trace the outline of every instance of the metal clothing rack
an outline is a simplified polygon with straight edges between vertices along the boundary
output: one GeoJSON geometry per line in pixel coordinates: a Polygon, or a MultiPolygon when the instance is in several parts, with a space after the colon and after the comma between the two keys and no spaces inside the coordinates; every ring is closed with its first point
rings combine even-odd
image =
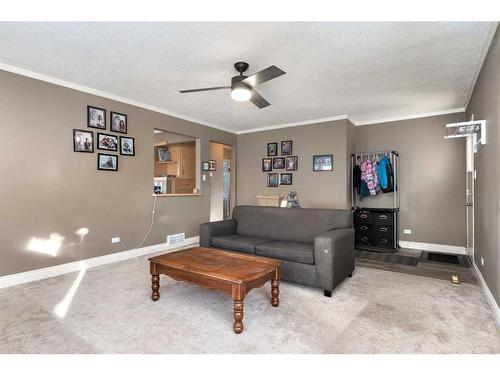
{"type": "MultiPolygon", "coordinates": [[[[353,211],[356,236],[356,249],[391,253],[399,250],[399,210],[400,204],[399,167],[399,154],[395,151],[376,151],[372,152],[362,152],[351,154],[351,171],[350,175],[351,191],[351,206],[353,211]],[[392,207],[370,207],[364,203],[364,207],[360,207],[360,198],[354,186],[353,174],[354,166],[365,160],[375,161],[378,157],[380,161],[384,157],[388,157],[393,169],[393,176],[392,207]],[[386,236],[384,240],[380,237],[386,236]]],[[[370,197],[365,197],[362,203],[369,202],[370,197]]]]}
{"type": "Polygon", "coordinates": [[[382,159],[385,155],[389,158],[393,168],[394,187],[393,200],[393,205],[391,208],[399,210],[400,203],[399,182],[399,154],[395,151],[377,151],[375,152],[365,152],[355,153],[351,155],[351,171],[350,175],[351,197],[351,207],[353,210],[359,207],[359,198],[357,193],[354,188],[353,183],[353,172],[354,166],[363,160],[369,160],[373,161],[377,158],[382,159]]]}

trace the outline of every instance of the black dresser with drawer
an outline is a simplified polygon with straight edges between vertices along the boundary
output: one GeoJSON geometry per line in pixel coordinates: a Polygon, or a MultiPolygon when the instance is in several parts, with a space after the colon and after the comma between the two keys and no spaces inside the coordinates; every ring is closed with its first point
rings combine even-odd
{"type": "Polygon", "coordinates": [[[359,208],[354,211],[355,239],[355,245],[356,249],[391,253],[397,251],[399,247],[398,240],[398,209],[378,208],[359,208]]]}

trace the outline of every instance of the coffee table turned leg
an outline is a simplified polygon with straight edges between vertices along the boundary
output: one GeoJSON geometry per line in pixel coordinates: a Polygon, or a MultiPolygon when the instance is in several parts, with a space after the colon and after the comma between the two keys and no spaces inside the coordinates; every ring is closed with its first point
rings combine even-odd
{"type": "Polygon", "coordinates": [[[234,320],[233,329],[236,334],[242,333],[243,329],[243,310],[244,304],[243,300],[234,300],[233,302],[234,314],[234,320]]]}
{"type": "Polygon", "coordinates": [[[277,271],[275,276],[273,278],[271,284],[271,303],[273,307],[278,307],[279,303],[279,287],[280,281],[279,276],[279,272],[277,271]]]}
{"type": "Polygon", "coordinates": [[[152,286],[151,285],[152,291],[152,299],[153,301],[157,301],[160,297],[159,290],[160,286],[159,281],[160,280],[159,275],[157,272],[157,269],[156,264],[152,263],[150,265],[151,276],[152,286]]]}

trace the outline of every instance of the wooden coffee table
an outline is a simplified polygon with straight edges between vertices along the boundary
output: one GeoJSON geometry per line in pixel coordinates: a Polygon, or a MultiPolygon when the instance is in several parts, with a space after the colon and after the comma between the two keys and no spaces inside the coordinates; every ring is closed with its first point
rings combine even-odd
{"type": "Polygon", "coordinates": [[[240,334],[243,330],[243,316],[244,298],[251,289],[260,287],[271,279],[271,304],[276,308],[279,304],[280,267],[282,262],[272,259],[209,248],[198,247],[189,249],[178,251],[150,258],[150,271],[152,279],[152,300],[156,301],[160,298],[159,289],[159,274],[164,274],[174,279],[196,284],[203,287],[219,290],[230,294],[233,300],[234,318],[233,331],[240,334]]]}

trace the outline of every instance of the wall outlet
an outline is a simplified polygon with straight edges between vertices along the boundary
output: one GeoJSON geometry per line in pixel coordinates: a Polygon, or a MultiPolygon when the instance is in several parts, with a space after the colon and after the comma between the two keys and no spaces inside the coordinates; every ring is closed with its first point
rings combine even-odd
{"type": "Polygon", "coordinates": [[[484,258],[482,257],[480,258],[481,264],[481,266],[484,266],[484,258]]]}
{"type": "Polygon", "coordinates": [[[121,241],[120,237],[113,237],[111,240],[111,241],[114,245],[114,243],[119,243],[121,241]]]}
{"type": "Polygon", "coordinates": [[[405,234],[411,234],[412,232],[412,230],[410,229],[404,229],[403,232],[405,234]]]}

